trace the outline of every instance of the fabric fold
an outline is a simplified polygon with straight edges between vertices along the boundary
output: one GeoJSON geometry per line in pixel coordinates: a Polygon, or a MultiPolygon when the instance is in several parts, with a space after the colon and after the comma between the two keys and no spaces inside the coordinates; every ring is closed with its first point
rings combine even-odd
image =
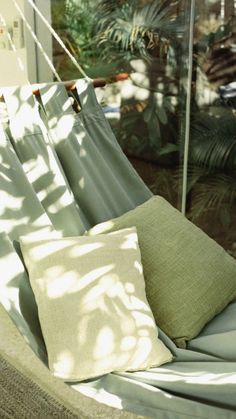
{"type": "Polygon", "coordinates": [[[61,85],[56,85],[52,93],[52,88],[46,86],[40,89],[41,99],[45,112],[49,133],[76,200],[87,222],[87,228],[103,220],[108,220],[114,214],[119,215],[150,198],[152,194],[135,171],[120,148],[99,106],[95,101],[95,95],[89,82],[82,79],[81,83],[85,90],[79,88],[78,81],[77,88],[82,107],[81,112],[75,113],[65,88],[61,85]],[[61,110],[58,114],[58,103],[61,110]],[[83,107],[86,101],[86,108],[83,107]]]}
{"type": "Polygon", "coordinates": [[[65,175],[55,152],[48,139],[46,129],[40,118],[38,110],[38,105],[32,94],[30,86],[24,86],[17,88],[4,88],[3,95],[6,103],[9,116],[9,123],[12,143],[26,175],[45,211],[56,229],[61,231],[63,235],[73,235],[82,234],[85,228],[80,218],[79,212],[65,175]]]}

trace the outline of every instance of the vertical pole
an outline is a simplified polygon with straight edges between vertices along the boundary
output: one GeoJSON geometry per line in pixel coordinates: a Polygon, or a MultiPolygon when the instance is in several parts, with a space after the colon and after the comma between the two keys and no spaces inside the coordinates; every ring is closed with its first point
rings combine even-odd
{"type": "Polygon", "coordinates": [[[189,151],[190,129],[190,123],[191,101],[192,75],[193,69],[193,36],[194,28],[195,6],[195,0],[191,0],[190,9],[189,31],[188,54],[188,67],[187,86],[186,105],[185,128],[185,132],[184,155],[183,168],[182,191],[182,199],[181,210],[182,214],[186,214],[187,185],[188,167],[189,151]]]}

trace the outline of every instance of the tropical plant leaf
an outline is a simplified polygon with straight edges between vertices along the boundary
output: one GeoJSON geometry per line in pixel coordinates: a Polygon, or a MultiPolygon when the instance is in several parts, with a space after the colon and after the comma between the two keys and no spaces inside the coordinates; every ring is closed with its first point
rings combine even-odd
{"type": "Polygon", "coordinates": [[[161,146],[161,133],[159,120],[155,114],[154,114],[152,118],[150,118],[147,124],[149,137],[149,141],[150,145],[156,149],[156,150],[160,150],[161,146]]]}
{"type": "Polygon", "coordinates": [[[189,215],[192,220],[195,220],[201,216],[205,213],[209,211],[213,211],[216,216],[221,210],[225,207],[231,208],[233,204],[236,200],[236,179],[235,174],[231,175],[219,174],[215,174],[207,179],[203,179],[200,183],[196,184],[194,189],[195,197],[194,205],[191,210],[189,215]]]}
{"type": "Polygon", "coordinates": [[[134,26],[146,28],[148,24],[149,29],[152,29],[156,31],[160,30],[176,32],[177,27],[180,32],[184,29],[183,25],[180,25],[180,20],[176,12],[176,7],[179,1],[160,0],[156,0],[149,4],[148,4],[141,9],[135,11],[133,21],[134,26]],[[179,24],[174,25],[177,20],[179,24]]]}
{"type": "Polygon", "coordinates": [[[230,210],[228,207],[224,206],[224,207],[220,209],[220,216],[221,224],[222,224],[224,228],[228,229],[230,225],[231,221],[230,210]]]}
{"type": "MultiPolygon", "coordinates": [[[[134,56],[138,56],[148,60],[149,58],[149,50],[160,44],[164,46],[163,50],[168,49],[169,45],[168,39],[171,37],[173,41],[172,35],[183,31],[183,26],[180,21],[180,17],[176,13],[176,6],[179,1],[155,0],[140,8],[137,1],[121,2],[115,7],[115,3],[102,0],[99,4],[96,15],[94,26],[94,31],[98,45],[104,47],[104,44],[108,44],[110,51],[115,50],[130,51],[134,56]]],[[[176,37],[174,39],[176,43],[176,37]]]]}
{"type": "Polygon", "coordinates": [[[153,116],[154,112],[154,110],[153,106],[147,106],[143,112],[143,118],[146,123],[150,123],[149,122],[153,116]]]}
{"type": "Polygon", "coordinates": [[[226,169],[232,170],[236,168],[236,118],[233,114],[229,113],[229,115],[219,118],[211,116],[207,114],[202,113],[196,116],[195,116],[191,125],[191,138],[190,161],[194,164],[210,168],[226,169]]]}
{"type": "Polygon", "coordinates": [[[156,111],[155,111],[158,118],[163,125],[166,125],[168,123],[168,119],[167,114],[165,110],[164,106],[157,106],[156,111]]]}
{"type": "Polygon", "coordinates": [[[159,154],[161,156],[169,154],[174,152],[178,152],[179,150],[179,146],[175,144],[171,143],[168,143],[160,149],[159,154]]]}

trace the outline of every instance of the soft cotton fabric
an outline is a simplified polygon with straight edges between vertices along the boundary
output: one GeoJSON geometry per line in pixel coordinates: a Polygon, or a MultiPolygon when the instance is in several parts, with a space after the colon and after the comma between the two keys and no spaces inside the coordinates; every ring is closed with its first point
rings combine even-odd
{"type": "Polygon", "coordinates": [[[78,237],[33,241],[21,239],[21,248],[28,271],[31,285],[34,292],[38,308],[40,321],[49,359],[49,367],[54,375],[68,381],[83,380],[101,375],[113,371],[126,371],[141,370],[160,365],[172,360],[171,353],[158,338],[158,334],[153,316],[145,296],[145,286],[142,270],[141,260],[136,229],[132,228],[113,234],[96,237],[78,237]]]}
{"type": "Polygon", "coordinates": [[[98,225],[89,231],[88,235],[94,235],[132,226],[136,226],[138,233],[146,284],[147,297],[157,324],[178,346],[185,347],[187,341],[197,336],[202,329],[215,315],[219,313],[232,301],[236,298],[236,261],[220,246],[197,227],[189,221],[177,210],[161,197],[155,196],[148,201],[120,217],[98,225]]]}
{"type": "Polygon", "coordinates": [[[42,116],[44,117],[51,143],[55,150],[65,173],[70,186],[83,217],[85,229],[88,229],[99,222],[118,216],[144,202],[153,195],[144,183],[122,151],[100,106],[97,101],[93,85],[90,81],[82,79],[75,84],[81,109],[80,113],[75,113],[65,87],[61,84],[55,84],[51,87],[46,85],[40,89],[41,102],[43,106],[42,116]]]}
{"type": "MultiPolygon", "coordinates": [[[[18,366],[34,378],[50,395],[61,394],[62,400],[82,409],[81,415],[127,418],[133,417],[131,412],[156,419],[194,419],[199,418],[210,419],[236,419],[236,303],[231,304],[210,322],[198,336],[187,344],[187,349],[180,349],[159,329],[161,339],[174,355],[174,361],[157,368],[152,368],[145,372],[119,373],[111,373],[100,378],[77,384],[73,383],[74,392],[60,380],[55,380],[42,362],[39,361],[33,351],[42,358],[40,352],[44,351],[43,340],[37,336],[37,313],[26,271],[14,247],[19,236],[38,232],[41,228],[45,231],[51,223],[39,200],[39,195],[24,175],[16,154],[15,143],[13,150],[8,140],[2,142],[3,137],[1,132],[0,137],[1,146],[0,185],[2,196],[0,203],[1,212],[0,257],[1,286],[0,298],[7,312],[0,306],[0,352],[12,357],[13,365],[18,366]],[[25,337],[31,348],[23,340],[8,317],[12,318],[17,327],[25,337]],[[109,411],[104,404],[116,407],[117,412],[109,411]],[[81,396],[78,392],[85,394],[91,398],[81,396]]],[[[96,143],[102,157],[108,148],[109,135],[106,131],[106,140],[100,135],[104,129],[104,124],[99,129],[99,134],[94,139],[97,116],[94,108],[89,105],[81,117],[86,121],[86,131],[91,123],[94,135],[89,138],[96,143]]],[[[120,171],[115,173],[118,180],[122,172],[128,195],[138,196],[138,191],[142,192],[142,184],[136,190],[131,182],[132,176],[120,162],[116,161],[120,171]]],[[[68,159],[68,168],[80,174],[81,162],[78,151],[75,147],[69,155],[69,145],[65,153],[61,150],[61,155],[68,159]],[[71,168],[72,153],[76,154],[77,163],[71,168]]],[[[99,223],[100,214],[96,212],[98,208],[94,193],[97,186],[95,177],[92,192],[87,194],[86,216],[88,216],[87,208],[94,206],[95,224],[99,223]]],[[[67,221],[76,223],[78,218],[71,215],[72,219],[60,217],[59,229],[64,231],[72,226],[67,221]]],[[[120,194],[119,199],[115,201],[115,208],[120,203],[119,210],[125,212],[134,207],[138,202],[131,201],[129,209],[120,194]]],[[[104,174],[106,186],[112,196],[118,191],[110,181],[110,176],[104,174]]],[[[108,151],[104,161],[113,170],[115,162],[112,157],[115,149],[108,151]]],[[[111,214],[107,219],[118,216],[109,202],[111,214]]],[[[55,85],[46,87],[57,97],[55,85]]],[[[67,179],[69,177],[66,165],[64,167],[67,179]]],[[[96,173],[102,173],[100,164],[96,173]]],[[[97,162],[97,155],[90,162],[97,162]]],[[[147,199],[143,190],[143,202],[147,199]]],[[[62,109],[60,102],[57,108],[62,109]]],[[[114,135],[111,141],[115,143],[114,135]]]]}
{"type": "Polygon", "coordinates": [[[64,85],[48,84],[41,91],[43,98],[39,109],[45,109],[46,121],[42,122],[38,106],[30,86],[3,88],[2,92],[7,106],[9,121],[9,126],[3,128],[0,123],[0,302],[5,308],[33,350],[44,360],[45,356],[44,346],[38,321],[37,308],[18,246],[19,236],[37,234],[55,230],[62,236],[75,236],[83,234],[85,230],[102,221],[120,215],[148,199],[152,194],[133,168],[119,146],[96,100],[92,83],[80,81],[85,88],[83,100],[83,111],[81,117],[74,112],[64,85]],[[97,116],[100,112],[99,122],[103,117],[102,127],[96,130],[97,116]],[[92,101],[84,102],[87,96],[92,96],[92,101]],[[48,123],[48,132],[44,122],[48,123]]]}

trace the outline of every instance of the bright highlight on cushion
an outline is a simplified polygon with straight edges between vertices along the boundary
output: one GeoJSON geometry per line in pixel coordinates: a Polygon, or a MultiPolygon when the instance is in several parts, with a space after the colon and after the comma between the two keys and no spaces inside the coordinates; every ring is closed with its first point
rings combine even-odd
{"type": "Polygon", "coordinates": [[[158,338],[158,334],[154,319],[146,298],[144,281],[136,228],[129,228],[116,233],[94,237],[75,237],[32,241],[22,238],[20,243],[22,252],[29,274],[30,282],[37,302],[41,326],[48,354],[50,371],[55,375],[67,381],[79,381],[99,376],[114,371],[130,371],[141,370],[160,365],[172,360],[172,354],[158,338]]]}
{"type": "Polygon", "coordinates": [[[117,218],[98,225],[91,229],[87,234],[92,235],[104,233],[132,226],[136,226],[138,234],[146,285],[146,294],[157,324],[179,347],[185,347],[187,341],[198,335],[201,330],[214,316],[222,311],[230,302],[236,298],[236,261],[220,246],[197,227],[189,221],[163,198],[156,196],[136,208],[117,218]]]}

